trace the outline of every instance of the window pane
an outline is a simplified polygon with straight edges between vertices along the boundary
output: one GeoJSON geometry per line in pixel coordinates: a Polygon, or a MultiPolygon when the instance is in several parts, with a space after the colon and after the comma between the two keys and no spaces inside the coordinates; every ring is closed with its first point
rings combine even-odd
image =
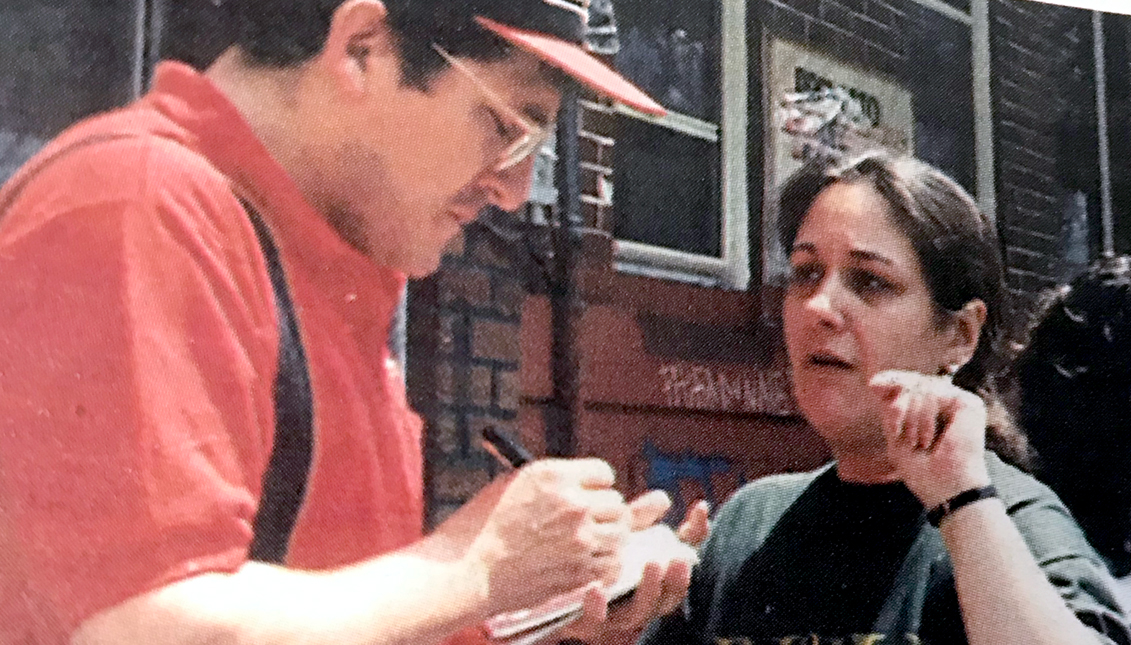
{"type": "Polygon", "coordinates": [[[721,213],[719,199],[719,144],[628,117],[620,117],[615,146],[614,179],[615,237],[708,256],[721,257],[721,213]]]}
{"type": "Polygon", "coordinates": [[[620,43],[620,49],[615,58],[615,66],[638,85],[670,110],[713,122],[718,121],[719,5],[717,0],[690,0],[686,2],[657,2],[650,0],[618,0],[615,4],[620,43]]]}
{"type": "Polygon", "coordinates": [[[127,102],[132,96],[133,45],[136,26],[136,0],[6,0],[0,6],[0,59],[3,63],[3,72],[0,76],[0,181],[5,179],[46,141],[72,122],[88,114],[127,102]]]}
{"type": "Polygon", "coordinates": [[[917,4],[908,3],[908,62],[904,81],[914,97],[915,129],[915,155],[944,170],[974,195],[975,191],[974,119],[971,35],[968,26],[917,4]]]}

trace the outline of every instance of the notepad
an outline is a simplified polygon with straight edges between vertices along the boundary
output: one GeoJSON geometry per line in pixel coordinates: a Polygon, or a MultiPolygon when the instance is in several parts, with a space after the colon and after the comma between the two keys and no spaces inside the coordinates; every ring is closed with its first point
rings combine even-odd
{"type": "MultiPolygon", "coordinates": [[[[529,645],[546,637],[582,616],[583,588],[553,598],[539,606],[495,615],[485,622],[486,635],[494,642],[503,645],[529,645]]],[[[630,597],[640,583],[646,563],[651,562],[667,563],[682,559],[694,565],[698,560],[697,553],[692,547],[680,541],[668,526],[659,524],[630,535],[622,551],[622,566],[619,578],[607,589],[610,604],[630,597]]]]}

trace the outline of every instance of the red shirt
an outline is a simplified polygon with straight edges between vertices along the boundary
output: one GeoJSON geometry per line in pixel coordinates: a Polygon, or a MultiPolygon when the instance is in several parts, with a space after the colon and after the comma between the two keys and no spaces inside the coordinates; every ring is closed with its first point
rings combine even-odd
{"type": "Polygon", "coordinates": [[[272,292],[255,232],[232,189],[251,201],[272,230],[287,274],[309,364],[315,404],[315,450],[307,497],[294,533],[288,565],[321,569],[350,563],[406,545],[421,535],[422,487],[419,419],[409,411],[386,349],[388,326],[404,283],[403,275],[375,265],[345,243],[304,198],[234,108],[208,80],[182,64],[160,64],[152,92],[128,108],[83,122],[66,132],[28,165],[39,170],[17,195],[13,190],[27,169],[0,191],[0,205],[14,198],[0,223],[0,644],[61,645],[84,619],[127,598],[204,571],[235,571],[246,559],[262,479],[274,433],[273,387],[278,339],[272,292]],[[81,147],[43,164],[54,151],[98,133],[137,134],[81,147]]]}

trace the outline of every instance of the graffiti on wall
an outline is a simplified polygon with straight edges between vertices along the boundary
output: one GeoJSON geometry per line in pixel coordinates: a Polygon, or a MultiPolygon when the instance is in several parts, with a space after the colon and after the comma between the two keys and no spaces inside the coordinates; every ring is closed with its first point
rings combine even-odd
{"type": "Polygon", "coordinates": [[[702,454],[690,451],[666,452],[659,448],[649,439],[644,445],[641,454],[645,469],[644,476],[647,488],[665,490],[672,496],[673,506],[668,518],[677,523],[681,519],[689,506],[700,499],[706,499],[714,509],[747,480],[731,459],[721,455],[702,454]]]}
{"type": "Polygon", "coordinates": [[[662,398],[669,407],[703,410],[755,413],[779,416],[797,415],[796,405],[792,397],[789,377],[785,370],[780,368],[744,371],[740,374],[728,373],[712,367],[693,363],[669,363],[661,366],[659,370],[662,398]]]}

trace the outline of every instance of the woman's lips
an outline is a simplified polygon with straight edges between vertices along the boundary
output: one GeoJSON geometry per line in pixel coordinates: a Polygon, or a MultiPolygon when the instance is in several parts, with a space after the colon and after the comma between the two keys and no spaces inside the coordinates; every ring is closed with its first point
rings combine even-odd
{"type": "Polygon", "coordinates": [[[830,354],[814,354],[809,357],[808,361],[809,365],[818,368],[845,370],[849,370],[854,369],[854,365],[847,361],[837,356],[830,354]]]}

